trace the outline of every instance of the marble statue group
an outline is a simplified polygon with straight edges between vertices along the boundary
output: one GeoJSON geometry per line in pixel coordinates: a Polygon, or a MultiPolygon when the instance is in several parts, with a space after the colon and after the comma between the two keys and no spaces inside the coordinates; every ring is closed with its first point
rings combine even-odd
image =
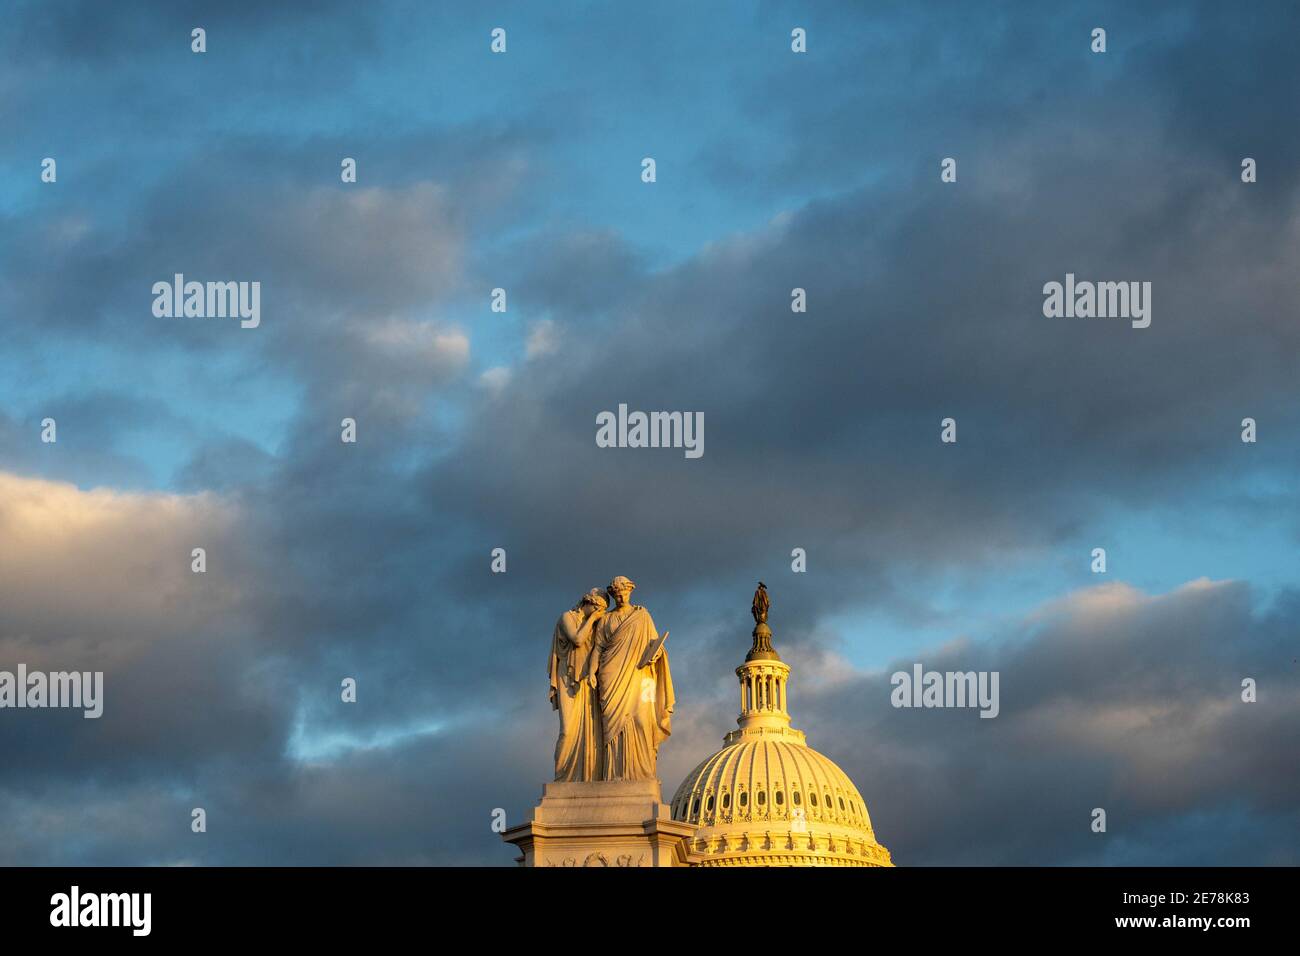
{"type": "Polygon", "coordinates": [[[555,754],[555,780],[569,782],[655,779],[657,748],[670,733],[674,694],[665,643],[668,634],[659,635],[647,609],[629,602],[635,584],[625,576],[614,577],[606,590],[592,589],[558,619],[554,632],[549,669],[551,702],[561,721],[555,754]]]}

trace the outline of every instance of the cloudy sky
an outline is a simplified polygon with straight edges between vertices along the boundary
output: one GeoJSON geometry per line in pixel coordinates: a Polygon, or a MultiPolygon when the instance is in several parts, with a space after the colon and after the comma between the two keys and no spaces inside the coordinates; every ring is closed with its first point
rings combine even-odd
{"type": "Polygon", "coordinates": [[[659,766],[668,795],[735,723],[735,668],[749,645],[754,582],[769,584],[776,647],[794,668],[789,697],[795,725],[854,778],[898,864],[1300,864],[1300,498],[1300,127],[1294,121],[1300,11],[1288,3],[945,3],[201,4],[30,3],[7,12],[0,54],[0,668],[104,670],[105,713],[0,710],[0,864],[510,864],[514,854],[490,828],[495,807],[517,823],[549,779],[556,726],[543,675],[554,620],[584,591],[625,573],[669,640],[679,706],[659,766]],[[893,709],[888,675],[919,662],[932,669],[999,671],[1001,712],[893,709]],[[595,414],[618,406],[703,412],[706,453],[596,447],[595,414]],[[261,282],[261,323],[153,316],[151,286],[174,276],[261,282]],[[1042,286],[1066,277],[1152,282],[1152,322],[1044,318],[1042,286]],[[190,832],[191,807],[206,808],[208,833],[190,832]],[[341,703],[340,680],[357,679],[358,703],[341,703]],[[492,28],[507,30],[507,54],[489,52],[492,28]],[[957,420],[957,444],[939,442],[942,418],[957,420]],[[1241,183],[1242,157],[1258,161],[1258,183],[1241,183]],[[790,52],[792,28],[807,29],[808,53],[790,52]],[[207,549],[207,573],[190,572],[191,548],[207,549]],[[1107,809],[1108,833],[1090,832],[1092,808],[1107,809]],[[341,158],[356,158],[358,182],[340,182],[341,158]],[[957,158],[958,182],[940,182],[942,158],[957,158]],[[807,289],[808,312],[791,312],[791,288],[807,289]],[[357,420],[358,442],[340,442],[342,418],[357,420]],[[1242,418],[1258,420],[1258,442],[1241,442],[1242,418]],[[190,52],[193,27],[207,30],[207,53],[190,52]],[[1089,51],[1095,26],[1107,29],[1107,53],[1089,51]],[[1258,681],[1258,703],[1241,702],[1243,678],[1258,681]],[[492,549],[507,550],[507,573],[490,572],[492,549]],[[57,183],[40,182],[43,158],[57,160],[57,183]],[[657,183],[641,182],[642,158],[656,159],[657,183]],[[1107,573],[1089,570],[1095,547],[1107,549],[1107,573]],[[791,571],[791,549],[806,549],[807,573],[791,571]]]}

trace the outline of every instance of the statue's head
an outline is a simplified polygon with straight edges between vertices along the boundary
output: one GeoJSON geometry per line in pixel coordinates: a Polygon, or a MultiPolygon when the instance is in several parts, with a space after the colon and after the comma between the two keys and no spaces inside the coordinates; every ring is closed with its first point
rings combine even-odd
{"type": "Polygon", "coordinates": [[[604,591],[598,588],[593,588],[584,594],[574,606],[573,611],[589,614],[596,609],[605,609],[608,605],[608,600],[604,591]]]}
{"type": "Polygon", "coordinates": [[[608,587],[608,593],[614,598],[616,602],[625,603],[636,586],[635,583],[625,576],[620,575],[613,579],[608,587]]]}

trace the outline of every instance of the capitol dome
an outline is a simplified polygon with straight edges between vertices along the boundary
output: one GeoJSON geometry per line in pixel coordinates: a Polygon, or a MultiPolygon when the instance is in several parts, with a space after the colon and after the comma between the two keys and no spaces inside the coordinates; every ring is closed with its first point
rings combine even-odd
{"type": "Polygon", "coordinates": [[[689,846],[691,866],[892,866],[889,851],[876,840],[865,802],[850,778],[830,759],[807,746],[805,734],[791,726],[786,704],[786,686],[790,670],[773,649],[764,607],[753,635],[755,644],[737,671],[741,688],[741,709],[737,729],[726,736],[723,748],[696,767],[680,785],[671,804],[672,818],[698,826],[689,846]]]}

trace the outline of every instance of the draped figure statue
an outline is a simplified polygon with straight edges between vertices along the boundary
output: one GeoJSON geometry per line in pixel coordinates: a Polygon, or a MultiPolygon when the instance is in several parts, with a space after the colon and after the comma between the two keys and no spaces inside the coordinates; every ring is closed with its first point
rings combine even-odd
{"type": "Polygon", "coordinates": [[[569,782],[599,780],[603,755],[602,728],[597,699],[597,666],[599,658],[595,651],[593,634],[608,604],[601,589],[592,589],[570,610],[561,615],[555,626],[549,668],[551,704],[559,712],[560,731],[555,750],[555,780],[569,782]]]}
{"type": "Polygon", "coordinates": [[[603,756],[600,773],[603,780],[639,780],[656,778],[657,747],[671,733],[671,716],[676,702],[664,643],[668,635],[659,636],[648,610],[628,601],[635,584],[624,576],[617,576],[608,587],[616,605],[602,615],[595,629],[595,649],[599,711],[603,740],[603,756]]]}

